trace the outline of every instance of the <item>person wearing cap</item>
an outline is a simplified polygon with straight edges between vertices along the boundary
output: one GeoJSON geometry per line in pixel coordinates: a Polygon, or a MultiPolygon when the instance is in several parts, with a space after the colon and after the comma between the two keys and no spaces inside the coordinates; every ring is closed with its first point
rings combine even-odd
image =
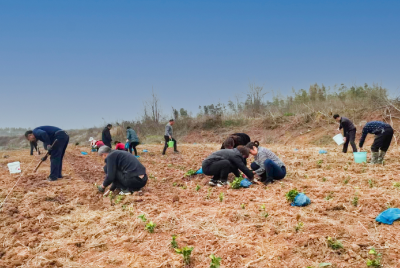
{"type": "MultiPolygon", "coordinates": [[[[43,126],[35,128],[34,130],[28,130],[25,134],[26,139],[32,142],[42,141],[46,150],[51,157],[50,158],[51,163],[50,168],[50,174],[48,178],[46,178],[50,181],[54,181],[62,177],[62,167],[63,159],[67,147],[69,142],[69,137],[67,132],[59,128],[52,126],[43,126]]],[[[42,157],[42,161],[46,161],[48,156],[42,157]]]]}
{"type": "Polygon", "coordinates": [[[174,119],[171,119],[167,125],[165,127],[165,134],[164,136],[165,140],[165,144],[162,155],[163,154],[164,156],[168,147],[168,143],[169,141],[173,141],[174,143],[174,151],[175,153],[179,153],[179,151],[177,149],[177,143],[175,139],[173,137],[173,126],[175,122],[174,119]]]}
{"type": "Polygon", "coordinates": [[[146,169],[139,161],[135,156],[130,153],[126,151],[113,150],[107,146],[103,146],[98,150],[98,155],[103,158],[106,164],[104,168],[106,175],[104,180],[102,184],[98,186],[98,190],[103,193],[108,186],[111,184],[110,191],[114,191],[115,189],[119,189],[121,191],[120,194],[130,194],[135,191],[138,191],[146,185],[148,178],[146,174],[146,169]]]}
{"type": "Polygon", "coordinates": [[[356,134],[356,128],[352,121],[345,117],[340,116],[339,114],[336,114],[332,117],[340,124],[338,130],[339,132],[342,128],[343,130],[343,134],[345,143],[343,145],[343,153],[347,153],[349,143],[351,144],[353,151],[353,152],[357,152],[357,147],[355,142],[356,134]]]}

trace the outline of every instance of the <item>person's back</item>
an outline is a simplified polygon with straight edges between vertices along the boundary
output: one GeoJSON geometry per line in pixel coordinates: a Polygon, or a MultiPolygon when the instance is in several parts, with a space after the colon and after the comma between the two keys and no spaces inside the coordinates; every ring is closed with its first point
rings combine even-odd
{"type": "Polygon", "coordinates": [[[48,142],[49,143],[44,145],[50,145],[54,142],[55,138],[54,138],[56,133],[61,130],[60,128],[52,126],[41,126],[34,129],[33,128],[33,133],[37,139],[43,142],[48,142]],[[49,140],[47,141],[46,140],[46,136],[47,136],[49,140]]]}
{"type": "Polygon", "coordinates": [[[111,152],[106,159],[107,167],[107,174],[110,174],[110,172],[114,172],[119,171],[131,173],[134,175],[142,175],[146,174],[146,170],[145,168],[135,156],[125,151],[120,151],[116,150],[111,152]]]}
{"type": "Polygon", "coordinates": [[[128,129],[127,130],[127,138],[129,141],[130,142],[139,142],[139,139],[135,131],[131,128],[130,128],[128,129]]]}

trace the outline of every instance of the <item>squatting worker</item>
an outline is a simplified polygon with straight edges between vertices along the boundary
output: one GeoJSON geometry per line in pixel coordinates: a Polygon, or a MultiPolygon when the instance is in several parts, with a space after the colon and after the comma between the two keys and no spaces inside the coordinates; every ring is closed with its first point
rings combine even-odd
{"type": "Polygon", "coordinates": [[[105,160],[106,166],[105,164],[104,171],[106,172],[106,176],[102,185],[98,186],[99,192],[104,192],[106,187],[110,186],[111,184],[110,191],[117,189],[121,190],[121,194],[129,194],[134,191],[138,191],[146,185],[148,178],[146,174],[146,170],[144,166],[140,163],[136,157],[130,153],[126,151],[121,151],[113,150],[109,147],[103,146],[99,149],[98,154],[105,160]]]}
{"type": "Polygon", "coordinates": [[[210,186],[217,186],[221,187],[227,185],[227,182],[229,173],[233,173],[237,177],[241,176],[239,170],[243,172],[251,181],[254,176],[252,171],[248,169],[244,162],[244,158],[247,158],[249,155],[249,149],[243,146],[238,146],[237,148],[220,150],[213,153],[204,160],[202,164],[202,169],[204,174],[208,176],[213,176],[209,183],[210,186]]]}
{"type": "Polygon", "coordinates": [[[372,155],[371,160],[371,164],[382,164],[386,153],[391,143],[392,138],[394,133],[393,128],[389,124],[379,121],[372,121],[367,123],[364,127],[362,131],[362,136],[359,143],[360,151],[364,144],[367,134],[375,134],[375,138],[373,143],[371,147],[372,155]]]}
{"type": "MultiPolygon", "coordinates": [[[[25,137],[31,142],[38,141],[43,141],[44,147],[48,152],[50,156],[51,165],[50,170],[50,175],[48,178],[49,181],[54,181],[62,177],[62,164],[64,155],[69,142],[69,137],[67,132],[59,128],[52,126],[43,126],[35,128],[34,131],[30,130],[25,133],[25,137]],[[58,141],[52,147],[52,145],[56,139],[58,141]]],[[[46,161],[48,157],[43,157],[42,160],[46,161]]]]}
{"type": "Polygon", "coordinates": [[[35,142],[30,142],[30,155],[33,155],[33,151],[35,150],[39,156],[40,154],[40,150],[38,146],[37,141],[33,141],[35,142]]]}
{"type": "Polygon", "coordinates": [[[221,147],[221,149],[231,149],[235,148],[240,145],[246,146],[251,140],[249,136],[247,134],[243,133],[235,133],[231,135],[224,141],[224,142],[221,147]]]}
{"type": "Polygon", "coordinates": [[[165,127],[165,134],[164,136],[165,140],[165,144],[162,155],[163,154],[164,156],[168,147],[168,143],[169,141],[173,141],[174,143],[174,151],[175,153],[179,153],[179,151],[177,151],[177,143],[175,139],[173,137],[173,126],[175,122],[172,118],[167,125],[165,127]]]}
{"type": "Polygon", "coordinates": [[[357,147],[355,142],[356,134],[356,128],[352,121],[345,117],[342,117],[337,114],[336,113],[333,117],[340,125],[338,130],[339,130],[343,129],[343,134],[345,143],[343,145],[343,153],[347,153],[347,151],[349,143],[351,144],[353,151],[353,152],[357,152],[357,147]]]}
{"type": "Polygon", "coordinates": [[[102,134],[102,140],[105,145],[111,148],[112,147],[111,145],[112,139],[110,131],[112,127],[112,126],[113,125],[109,124],[103,129],[102,134]]]}

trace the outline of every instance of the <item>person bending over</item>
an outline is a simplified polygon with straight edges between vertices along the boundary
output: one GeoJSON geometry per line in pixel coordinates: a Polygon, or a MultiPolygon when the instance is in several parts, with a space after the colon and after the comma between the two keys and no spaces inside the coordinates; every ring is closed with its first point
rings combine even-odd
{"type": "Polygon", "coordinates": [[[371,147],[372,155],[370,164],[383,164],[384,158],[387,151],[390,146],[394,133],[393,128],[389,124],[379,121],[372,121],[367,123],[364,127],[362,131],[362,136],[359,143],[360,151],[364,144],[367,134],[375,134],[375,138],[373,143],[371,147]]]}
{"type": "Polygon", "coordinates": [[[266,148],[259,146],[259,141],[251,142],[245,146],[250,150],[249,153],[255,157],[255,161],[251,164],[251,168],[254,174],[256,174],[261,178],[261,182],[266,184],[271,183],[275,180],[283,179],[286,175],[286,168],[284,163],[271,151],[266,148]]]}
{"type": "Polygon", "coordinates": [[[351,144],[353,151],[353,152],[357,152],[357,147],[355,142],[356,132],[356,128],[352,121],[345,117],[342,117],[337,114],[336,113],[333,117],[340,125],[338,130],[339,130],[343,129],[343,134],[345,143],[343,145],[343,153],[347,153],[347,151],[349,143],[351,144]]]}
{"type": "Polygon", "coordinates": [[[213,176],[208,185],[215,186],[219,186],[219,187],[227,185],[227,182],[229,173],[233,173],[237,177],[241,176],[239,170],[243,172],[251,181],[254,176],[251,170],[248,169],[244,162],[244,158],[247,158],[249,155],[249,149],[243,146],[238,146],[237,148],[220,150],[213,153],[204,160],[202,164],[203,173],[209,176],[213,176]]]}
{"type": "Polygon", "coordinates": [[[242,145],[244,146],[251,141],[250,137],[247,134],[243,133],[235,133],[231,135],[222,143],[221,149],[231,149],[235,148],[240,145],[242,145]]]}
{"type": "Polygon", "coordinates": [[[98,186],[98,190],[103,193],[107,187],[111,184],[110,191],[117,189],[121,190],[120,194],[130,194],[135,191],[139,191],[141,189],[146,185],[148,178],[146,174],[146,169],[139,161],[135,156],[128,152],[124,151],[111,150],[111,148],[107,146],[103,146],[98,150],[98,155],[104,159],[106,164],[104,168],[106,175],[102,185],[98,186]]]}
{"type": "Polygon", "coordinates": [[[122,143],[118,141],[115,141],[115,149],[118,150],[127,151],[126,147],[125,149],[125,144],[122,143]]]}

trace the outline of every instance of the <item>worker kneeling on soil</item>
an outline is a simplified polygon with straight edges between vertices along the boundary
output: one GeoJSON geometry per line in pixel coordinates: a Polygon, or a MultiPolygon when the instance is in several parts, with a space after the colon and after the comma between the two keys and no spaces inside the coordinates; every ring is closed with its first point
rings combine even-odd
{"type": "MultiPolygon", "coordinates": [[[[31,142],[35,142],[38,140],[43,142],[45,148],[50,156],[51,165],[50,170],[51,170],[50,175],[47,179],[50,181],[54,181],[62,177],[62,164],[64,155],[69,142],[69,137],[66,131],[62,130],[59,128],[52,126],[41,126],[43,127],[38,127],[33,130],[34,131],[30,130],[25,133],[25,138],[31,142]],[[55,139],[57,141],[54,143],[55,139]]],[[[42,157],[42,161],[46,161],[48,156],[42,157]]]]}
{"type": "Polygon", "coordinates": [[[254,141],[256,142],[251,142],[246,145],[247,148],[249,148],[251,154],[255,157],[255,161],[251,165],[253,172],[259,176],[264,184],[272,183],[274,180],[278,180],[283,179],[286,175],[286,168],[283,162],[271,151],[263,147],[260,147],[258,141],[254,141]]]}
{"type": "Polygon", "coordinates": [[[105,161],[106,165],[104,168],[106,175],[105,179],[102,185],[98,186],[99,192],[104,192],[106,187],[108,187],[111,183],[110,191],[114,191],[116,189],[120,189],[122,194],[130,194],[134,191],[138,191],[146,185],[148,178],[146,174],[146,169],[138,160],[135,156],[125,151],[111,150],[111,148],[107,146],[103,146],[99,149],[98,153],[105,161]]]}
{"type": "Polygon", "coordinates": [[[243,172],[249,179],[253,179],[254,176],[251,170],[250,171],[244,163],[244,158],[247,158],[249,155],[249,149],[243,146],[239,146],[234,149],[226,149],[217,151],[213,153],[204,160],[202,164],[202,169],[204,174],[209,176],[213,176],[208,185],[221,187],[227,185],[227,181],[229,173],[233,172],[236,177],[240,176],[239,170],[243,172]]]}
{"type": "Polygon", "coordinates": [[[394,133],[393,128],[389,124],[379,121],[372,121],[367,123],[364,127],[362,131],[362,136],[359,143],[360,151],[364,144],[366,137],[369,133],[371,134],[375,134],[374,142],[371,147],[372,155],[370,164],[382,164],[386,153],[391,143],[394,133]]]}

